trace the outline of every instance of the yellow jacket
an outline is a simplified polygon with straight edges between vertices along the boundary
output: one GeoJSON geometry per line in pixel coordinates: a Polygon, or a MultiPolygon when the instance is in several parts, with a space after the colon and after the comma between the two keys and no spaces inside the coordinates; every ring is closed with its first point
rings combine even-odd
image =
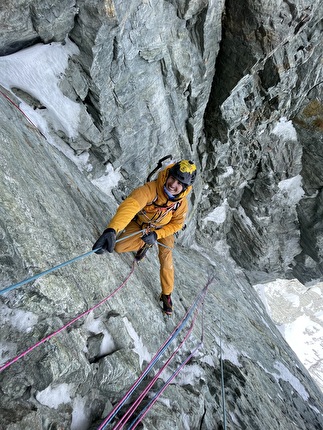
{"type": "Polygon", "coordinates": [[[125,228],[135,217],[137,224],[145,229],[149,224],[154,231],[156,228],[157,240],[171,235],[180,230],[183,226],[188,207],[187,196],[190,192],[192,188],[191,186],[187,187],[174,201],[169,200],[165,193],[163,188],[168,177],[168,171],[174,165],[172,164],[160,172],[156,180],[149,182],[133,191],[120,205],[115,215],[109,223],[108,228],[112,228],[118,233],[125,229],[125,228]]]}

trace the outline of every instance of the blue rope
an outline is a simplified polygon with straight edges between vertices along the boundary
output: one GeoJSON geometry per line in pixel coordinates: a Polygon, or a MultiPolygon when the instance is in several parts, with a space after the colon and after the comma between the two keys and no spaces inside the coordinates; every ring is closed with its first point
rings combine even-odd
{"type": "Polygon", "coordinates": [[[43,276],[61,268],[75,261],[79,260],[88,256],[98,250],[96,249],[97,250],[93,250],[62,263],[49,269],[17,283],[0,290],[0,294],[3,294],[14,289],[22,286],[43,276]]]}
{"type": "MultiPolygon", "coordinates": [[[[76,261],[84,258],[87,257],[92,254],[101,249],[102,248],[98,248],[96,249],[80,255],[72,259],[62,263],[49,269],[42,272],[24,280],[0,290],[0,295],[17,288],[22,286],[43,276],[48,274],[59,269],[68,265],[76,261]]],[[[121,239],[116,240],[116,243],[126,239],[142,232],[146,230],[140,230],[125,237],[119,238],[121,239]]]]}
{"type": "Polygon", "coordinates": [[[159,397],[168,386],[171,382],[179,373],[186,364],[195,354],[198,349],[203,346],[204,332],[204,299],[206,295],[207,289],[210,283],[212,282],[213,278],[210,278],[207,284],[204,289],[205,291],[202,297],[202,325],[201,340],[199,343],[189,355],[189,356],[185,358],[179,366],[171,375],[159,390],[155,394],[149,402],[136,417],[130,424],[127,430],[131,430],[135,428],[140,421],[142,420],[149,410],[157,400],[159,397]]]}
{"type": "Polygon", "coordinates": [[[188,357],[186,357],[178,367],[175,372],[172,373],[172,374],[163,385],[155,394],[149,402],[136,417],[130,424],[127,430],[131,430],[136,427],[138,423],[142,420],[143,416],[145,416],[148,411],[153,405],[159,397],[172,381],[180,372],[182,369],[186,364],[194,355],[198,349],[202,346],[202,343],[199,343],[190,354],[188,357]]]}
{"type": "Polygon", "coordinates": [[[140,384],[144,378],[149,372],[163,354],[168,347],[175,339],[179,334],[188,321],[193,312],[202,299],[204,299],[205,296],[210,283],[213,281],[208,279],[208,282],[204,288],[201,291],[191,306],[182,320],[178,325],[166,343],[156,355],[136,382],[131,388],[127,394],[113,412],[109,418],[104,424],[99,427],[101,430],[105,429],[119,411],[124,404],[135,390],[140,384]]]}

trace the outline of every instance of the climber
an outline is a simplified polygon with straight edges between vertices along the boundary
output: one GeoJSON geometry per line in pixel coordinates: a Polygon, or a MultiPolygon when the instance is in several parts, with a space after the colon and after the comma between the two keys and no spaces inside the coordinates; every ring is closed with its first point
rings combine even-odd
{"type": "Polygon", "coordinates": [[[133,191],[120,205],[109,224],[92,248],[98,255],[106,251],[110,253],[114,250],[118,253],[136,251],[135,259],[138,261],[142,259],[150,247],[158,242],[158,253],[160,265],[160,278],[162,291],[160,298],[163,304],[163,312],[168,315],[172,314],[173,307],[171,296],[174,285],[174,273],[172,251],[174,244],[174,233],[182,229],[188,207],[187,196],[190,192],[196,176],[196,166],[191,160],[182,160],[168,166],[158,174],[157,179],[147,183],[133,191]],[[130,236],[116,243],[116,238],[121,239],[144,229],[144,233],[130,236]]]}

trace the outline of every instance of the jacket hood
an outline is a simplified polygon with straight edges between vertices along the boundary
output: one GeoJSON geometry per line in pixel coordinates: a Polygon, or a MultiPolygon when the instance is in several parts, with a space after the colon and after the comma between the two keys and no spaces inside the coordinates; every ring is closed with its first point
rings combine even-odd
{"type": "MultiPolygon", "coordinates": [[[[164,190],[164,186],[166,183],[167,179],[169,175],[169,171],[175,164],[176,163],[171,163],[173,164],[168,165],[166,169],[162,170],[158,175],[157,180],[157,192],[159,196],[164,196],[168,198],[165,194],[164,190]]],[[[187,188],[175,197],[174,201],[178,201],[185,197],[191,192],[192,186],[188,186],[187,188]]]]}

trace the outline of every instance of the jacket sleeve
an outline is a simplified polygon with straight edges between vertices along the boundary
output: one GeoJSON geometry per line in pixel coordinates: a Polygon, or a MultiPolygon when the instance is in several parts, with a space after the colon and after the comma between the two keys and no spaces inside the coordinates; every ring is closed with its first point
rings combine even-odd
{"type": "Polygon", "coordinates": [[[143,209],[147,204],[153,200],[151,187],[147,184],[146,184],[131,192],[131,193],[119,206],[115,215],[111,220],[107,228],[112,228],[118,233],[124,229],[141,209],[143,209]]]}
{"type": "Polygon", "coordinates": [[[156,230],[157,238],[157,239],[161,239],[165,237],[169,236],[175,233],[180,230],[183,227],[187,212],[188,208],[187,198],[183,198],[183,199],[180,206],[173,214],[171,221],[160,229],[156,230]]]}

